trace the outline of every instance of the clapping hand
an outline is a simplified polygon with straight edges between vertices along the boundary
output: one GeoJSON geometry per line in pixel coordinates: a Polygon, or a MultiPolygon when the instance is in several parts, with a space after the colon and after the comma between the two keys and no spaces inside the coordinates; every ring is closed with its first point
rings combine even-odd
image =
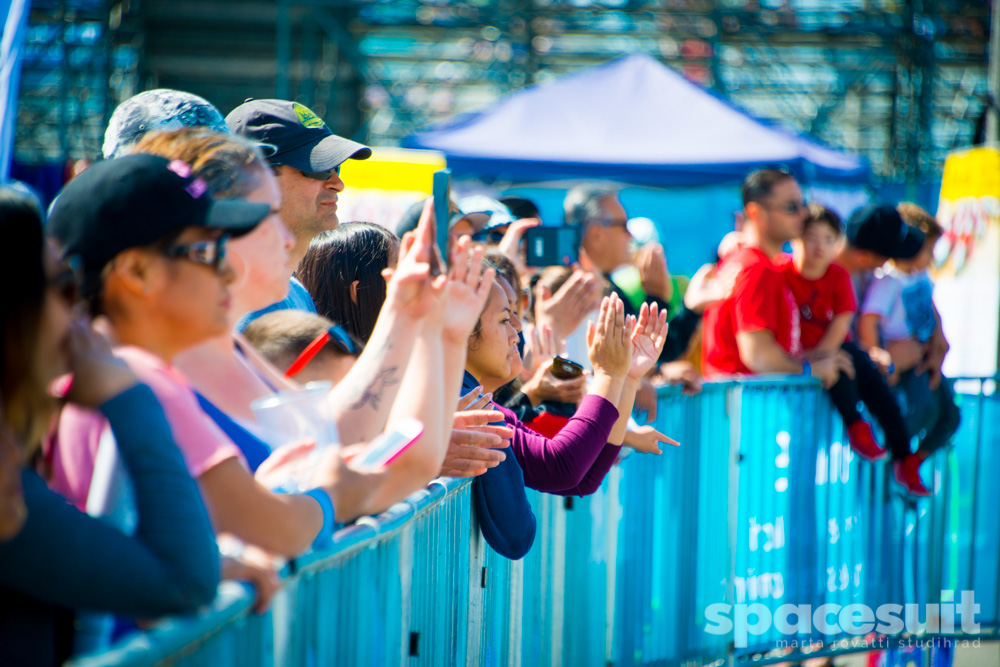
{"type": "Polygon", "coordinates": [[[587,333],[588,355],[596,372],[602,372],[612,377],[624,378],[630,371],[633,354],[630,334],[634,326],[634,317],[625,317],[624,304],[615,293],[602,300],[598,317],[598,322],[588,321],[587,333]]]}
{"type": "Polygon", "coordinates": [[[643,303],[638,320],[634,325],[631,332],[632,353],[631,364],[627,374],[629,378],[637,381],[654,367],[664,346],[668,329],[666,318],[666,311],[660,311],[655,303],[650,307],[648,303],[643,303]]]}
{"type": "Polygon", "coordinates": [[[401,242],[397,267],[384,269],[382,273],[388,284],[385,308],[397,310],[415,320],[424,318],[440,301],[447,281],[447,276],[442,275],[431,277],[431,264],[437,251],[434,235],[434,218],[432,198],[427,198],[416,229],[403,235],[401,242]]]}

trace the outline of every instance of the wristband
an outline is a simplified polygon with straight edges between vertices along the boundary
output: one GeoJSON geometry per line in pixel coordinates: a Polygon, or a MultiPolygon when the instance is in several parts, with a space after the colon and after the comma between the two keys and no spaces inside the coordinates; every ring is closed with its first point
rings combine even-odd
{"type": "Polygon", "coordinates": [[[313,498],[319,503],[323,513],[323,525],[313,542],[312,547],[315,551],[328,548],[332,545],[332,540],[335,524],[335,510],[332,500],[327,492],[320,488],[314,488],[302,493],[313,498]]]}
{"type": "Polygon", "coordinates": [[[802,376],[811,376],[811,365],[809,361],[802,361],[802,376]]]}
{"type": "Polygon", "coordinates": [[[312,497],[318,502],[321,508],[323,516],[323,523],[321,528],[314,539],[312,545],[312,550],[320,550],[328,548],[332,545],[332,538],[335,526],[335,509],[331,498],[322,488],[315,488],[307,491],[299,492],[294,492],[281,489],[274,489],[273,493],[294,493],[312,497]]]}

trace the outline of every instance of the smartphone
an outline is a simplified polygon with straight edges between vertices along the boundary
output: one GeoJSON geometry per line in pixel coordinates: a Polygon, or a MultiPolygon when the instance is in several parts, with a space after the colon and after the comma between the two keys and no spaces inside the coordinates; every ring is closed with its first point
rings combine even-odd
{"type": "Polygon", "coordinates": [[[583,366],[570,360],[557,356],[552,359],[551,372],[557,379],[572,379],[581,376],[584,371],[583,366]]]}
{"type": "Polygon", "coordinates": [[[568,266],[578,262],[578,252],[581,238],[579,226],[571,226],[551,227],[539,226],[525,230],[525,242],[526,262],[528,266],[541,267],[559,265],[568,266]]]}
{"type": "Polygon", "coordinates": [[[394,424],[392,429],[376,437],[363,452],[349,462],[352,467],[358,468],[383,467],[389,465],[413,444],[423,434],[424,426],[420,420],[413,418],[404,418],[394,424]]]}
{"type": "Polygon", "coordinates": [[[434,204],[434,210],[436,221],[435,238],[441,256],[433,256],[431,262],[431,275],[438,275],[444,271],[441,259],[447,257],[447,252],[449,232],[449,220],[451,215],[450,200],[451,169],[443,169],[433,173],[432,193],[434,204]]]}

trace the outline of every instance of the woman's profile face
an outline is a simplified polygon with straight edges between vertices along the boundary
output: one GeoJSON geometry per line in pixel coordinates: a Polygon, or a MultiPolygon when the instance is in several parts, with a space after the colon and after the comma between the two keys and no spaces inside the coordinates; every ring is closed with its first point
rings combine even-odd
{"type": "Polygon", "coordinates": [[[520,365],[521,361],[517,347],[518,337],[512,316],[510,303],[507,295],[499,283],[494,282],[488,302],[480,318],[479,332],[470,338],[466,368],[479,382],[486,391],[492,391],[504,384],[515,366],[520,365]]]}
{"type": "MultiPolygon", "coordinates": [[[[230,286],[234,279],[234,273],[226,258],[218,268],[194,261],[186,256],[170,257],[163,255],[155,260],[162,264],[161,274],[153,289],[146,295],[165,335],[169,336],[178,349],[183,349],[230,332],[229,317],[231,305],[230,286]]],[[[170,247],[177,248],[194,244],[215,243],[222,234],[218,231],[200,227],[188,227],[170,247]]]]}
{"type": "Polygon", "coordinates": [[[234,309],[232,314],[236,318],[282,300],[287,296],[288,282],[294,268],[291,264],[290,253],[294,245],[294,239],[278,214],[281,204],[280,194],[275,180],[270,170],[258,170],[257,185],[245,198],[249,202],[268,204],[272,212],[251,232],[229,243],[230,262],[236,273],[233,289],[234,309]]]}

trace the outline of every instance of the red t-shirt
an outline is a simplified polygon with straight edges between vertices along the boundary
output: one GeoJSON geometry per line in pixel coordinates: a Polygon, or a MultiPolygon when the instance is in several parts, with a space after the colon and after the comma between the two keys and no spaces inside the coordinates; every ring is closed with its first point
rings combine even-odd
{"type": "Polygon", "coordinates": [[[801,342],[804,350],[809,350],[817,346],[836,316],[857,311],[857,302],[849,272],[836,263],[831,264],[821,278],[813,280],[805,278],[799,273],[789,255],[779,255],[775,262],[784,276],[800,312],[801,342]]]}
{"type": "Polygon", "coordinates": [[[785,278],[776,266],[758,247],[748,247],[725,259],[721,265],[738,264],[741,268],[731,296],[707,308],[704,313],[703,330],[703,372],[706,377],[736,374],[753,374],[740,357],[736,336],[738,332],[769,330],[773,332],[779,345],[792,356],[798,356],[801,352],[799,312],[785,278]]]}

